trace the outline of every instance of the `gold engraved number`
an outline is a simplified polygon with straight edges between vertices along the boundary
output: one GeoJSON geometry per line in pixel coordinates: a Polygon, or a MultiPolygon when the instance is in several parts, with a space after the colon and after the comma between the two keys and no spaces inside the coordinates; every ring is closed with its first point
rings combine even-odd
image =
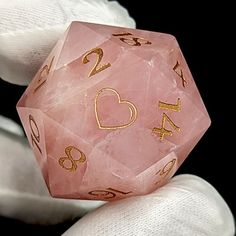
{"type": "Polygon", "coordinates": [[[84,153],[80,150],[77,148],[73,146],[68,146],[65,148],[65,152],[66,156],[59,159],[59,163],[61,167],[71,172],[76,171],[77,167],[77,163],[84,163],[86,161],[86,157],[84,153]],[[72,150],[73,150],[79,153],[79,158],[73,158],[72,155],[72,150]],[[66,165],[66,161],[68,164],[70,165],[66,165]]]}
{"type": "Polygon", "coordinates": [[[108,188],[104,190],[94,190],[89,192],[88,194],[89,194],[93,196],[98,197],[100,199],[102,196],[105,199],[111,199],[116,197],[118,193],[119,194],[125,195],[133,192],[129,191],[130,192],[125,192],[111,188],[108,188]]]}
{"type": "Polygon", "coordinates": [[[45,65],[41,70],[39,74],[39,78],[40,77],[37,82],[37,86],[34,90],[35,93],[38,89],[39,89],[45,84],[46,80],[47,79],[43,80],[42,79],[49,74],[53,63],[55,57],[52,57],[51,61],[49,65],[45,65]]]}
{"type": "Polygon", "coordinates": [[[125,33],[117,34],[112,34],[113,36],[118,37],[119,37],[120,40],[125,43],[132,46],[142,46],[143,44],[150,45],[151,43],[151,42],[143,38],[136,37],[131,34],[132,33],[126,32],[125,33]],[[127,37],[122,37],[122,36],[126,36],[127,37]]]}
{"type": "Polygon", "coordinates": [[[180,98],[177,99],[177,104],[170,104],[159,101],[159,108],[162,109],[171,110],[176,112],[180,112],[181,110],[181,105],[180,98]]]}
{"type": "Polygon", "coordinates": [[[182,85],[185,89],[185,84],[187,84],[187,82],[184,77],[183,72],[181,68],[178,70],[179,66],[180,68],[180,63],[177,61],[174,67],[173,68],[173,69],[177,75],[181,78],[182,82],[182,85]]]}
{"type": "Polygon", "coordinates": [[[162,182],[164,178],[166,178],[171,171],[175,165],[176,161],[175,157],[174,159],[173,159],[166,164],[163,168],[156,173],[156,175],[160,176],[162,178],[161,180],[156,182],[155,184],[158,184],[162,182]]]}
{"type": "Polygon", "coordinates": [[[32,115],[30,113],[29,118],[29,122],[31,133],[31,137],[32,145],[37,147],[37,148],[41,155],[42,153],[42,151],[39,145],[40,141],[40,135],[38,127],[32,115]]]}
{"type": "Polygon", "coordinates": [[[88,77],[90,77],[106,69],[112,65],[109,63],[99,66],[100,61],[101,62],[103,55],[103,50],[100,48],[95,48],[91,50],[87,52],[86,52],[82,59],[83,64],[85,64],[91,61],[88,58],[88,56],[92,54],[96,54],[97,56],[97,60],[95,64],[89,74],[88,77]]]}
{"type": "MultiPolygon", "coordinates": [[[[175,131],[180,131],[180,127],[177,126],[169,117],[166,113],[163,113],[161,125],[161,128],[157,128],[155,126],[152,131],[154,132],[152,133],[159,134],[160,136],[160,140],[163,140],[165,135],[171,136],[173,135],[173,131],[169,130],[165,128],[166,126],[166,122],[168,122],[175,131]]],[[[171,110],[176,112],[180,112],[181,110],[181,105],[180,98],[178,98],[177,103],[178,104],[170,104],[159,101],[159,108],[162,109],[171,110]]]]}

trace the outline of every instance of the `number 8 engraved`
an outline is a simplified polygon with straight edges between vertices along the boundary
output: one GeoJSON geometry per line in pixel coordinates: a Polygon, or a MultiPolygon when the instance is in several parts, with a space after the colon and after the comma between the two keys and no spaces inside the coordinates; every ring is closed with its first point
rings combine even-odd
{"type": "Polygon", "coordinates": [[[84,163],[86,161],[86,157],[84,153],[80,150],[77,148],[73,146],[68,146],[65,148],[65,152],[66,156],[65,157],[61,157],[58,162],[60,166],[68,171],[72,172],[76,171],[77,167],[77,163],[84,163]],[[72,154],[72,150],[74,150],[78,152],[80,157],[78,158],[80,159],[73,158],[72,154]],[[69,166],[67,166],[65,162],[69,163],[69,166]]]}
{"type": "Polygon", "coordinates": [[[31,137],[33,148],[35,145],[40,153],[41,155],[42,153],[42,151],[39,145],[40,141],[40,133],[37,125],[36,122],[31,114],[29,116],[29,122],[31,133],[31,137]]]}

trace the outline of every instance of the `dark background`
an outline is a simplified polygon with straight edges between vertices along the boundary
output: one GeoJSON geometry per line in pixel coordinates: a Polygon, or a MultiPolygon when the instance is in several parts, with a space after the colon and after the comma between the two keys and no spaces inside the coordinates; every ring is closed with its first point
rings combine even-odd
{"type": "MultiPolygon", "coordinates": [[[[227,72],[229,68],[230,60],[226,53],[231,52],[232,47],[231,40],[232,29],[229,27],[231,15],[229,11],[230,7],[223,5],[217,6],[217,3],[209,7],[201,3],[185,5],[178,2],[174,4],[170,3],[166,5],[161,4],[155,1],[125,1],[118,1],[128,9],[130,14],[137,21],[137,28],[173,34],[178,40],[209,113],[212,120],[212,125],[203,138],[195,148],[179,170],[177,174],[184,173],[189,173],[197,175],[203,178],[212,184],[220,193],[229,205],[235,216],[236,213],[236,195],[234,191],[235,185],[233,179],[233,167],[234,157],[232,153],[233,145],[230,144],[233,133],[234,116],[230,113],[234,110],[233,102],[230,98],[230,90],[232,78],[227,72]]],[[[0,222],[1,229],[13,230],[12,232],[16,229],[26,235],[59,235],[67,229],[73,222],[70,222],[56,226],[42,227],[25,225],[19,222],[8,219],[2,218],[0,222]]],[[[10,117],[19,122],[17,114],[15,110],[15,105],[25,88],[9,84],[0,80],[0,98],[1,114],[10,117]]]]}

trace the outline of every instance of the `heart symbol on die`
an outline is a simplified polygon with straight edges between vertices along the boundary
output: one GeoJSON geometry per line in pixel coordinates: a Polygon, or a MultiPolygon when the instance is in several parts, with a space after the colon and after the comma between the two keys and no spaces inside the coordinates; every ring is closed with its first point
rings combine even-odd
{"type": "Polygon", "coordinates": [[[120,95],[115,89],[111,88],[102,88],[97,94],[95,100],[95,114],[97,122],[99,129],[113,130],[120,129],[128,127],[134,123],[137,118],[137,109],[135,105],[131,102],[126,100],[121,99],[121,97],[120,95]],[[103,123],[99,113],[98,105],[100,97],[106,92],[108,92],[112,94],[117,97],[118,104],[121,105],[126,105],[129,110],[129,115],[130,113],[129,119],[128,121],[121,124],[113,125],[107,125],[103,123]]]}

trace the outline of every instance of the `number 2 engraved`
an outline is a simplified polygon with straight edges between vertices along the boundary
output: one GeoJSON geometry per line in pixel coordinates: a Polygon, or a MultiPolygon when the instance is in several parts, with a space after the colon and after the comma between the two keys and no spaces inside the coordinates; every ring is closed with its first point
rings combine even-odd
{"type": "Polygon", "coordinates": [[[173,159],[166,164],[163,168],[159,170],[156,174],[157,175],[162,178],[162,179],[156,182],[155,184],[160,184],[169,174],[175,165],[176,164],[176,160],[175,158],[173,159]]]}
{"type": "MultiPolygon", "coordinates": [[[[162,115],[162,119],[161,126],[160,128],[154,127],[152,131],[154,132],[152,133],[159,134],[160,136],[160,140],[163,140],[165,136],[165,135],[172,136],[174,131],[166,129],[166,122],[168,122],[171,127],[176,131],[180,131],[180,127],[177,126],[170,118],[166,113],[163,113],[162,115]]],[[[177,104],[170,104],[159,101],[159,108],[162,109],[169,110],[177,112],[180,112],[181,110],[181,105],[180,98],[177,99],[177,104]]]]}
{"type": "Polygon", "coordinates": [[[49,65],[45,65],[41,70],[39,74],[39,79],[37,81],[37,85],[35,89],[34,88],[34,93],[44,85],[47,79],[43,80],[43,78],[49,74],[53,63],[55,57],[52,57],[52,58],[49,65]]]}
{"type": "Polygon", "coordinates": [[[132,193],[131,191],[127,192],[125,192],[111,188],[110,187],[103,190],[95,190],[88,192],[88,194],[99,198],[103,197],[105,199],[111,199],[116,197],[118,193],[119,194],[126,195],[132,193]]]}
{"type": "Polygon", "coordinates": [[[31,114],[29,116],[29,122],[31,133],[31,137],[32,145],[35,147],[36,146],[41,155],[42,153],[42,151],[39,145],[40,143],[40,133],[37,125],[36,122],[31,114]]]}
{"type": "Polygon", "coordinates": [[[84,163],[86,161],[86,157],[84,153],[80,150],[77,148],[73,146],[68,146],[65,148],[65,152],[66,156],[60,158],[59,161],[59,165],[63,168],[71,172],[76,171],[78,162],[79,163],[84,163]],[[72,150],[73,150],[79,153],[79,158],[73,158],[72,154],[72,150]],[[65,165],[65,162],[69,163],[69,166],[65,165]]]}
{"type": "Polygon", "coordinates": [[[128,32],[123,32],[125,33],[116,34],[112,34],[113,36],[118,37],[119,37],[120,40],[125,43],[131,46],[142,46],[143,44],[150,45],[151,43],[151,42],[143,38],[133,36],[132,34],[128,32]],[[124,37],[121,36],[126,36],[124,37]]]}
{"type": "Polygon", "coordinates": [[[97,59],[95,63],[95,64],[92,69],[88,75],[88,77],[90,77],[106,69],[112,65],[109,63],[99,66],[100,61],[101,62],[103,55],[103,50],[100,48],[95,48],[93,49],[89,50],[91,51],[86,52],[82,59],[83,64],[86,64],[91,61],[88,58],[88,56],[92,54],[96,54],[97,58],[97,59]]]}

